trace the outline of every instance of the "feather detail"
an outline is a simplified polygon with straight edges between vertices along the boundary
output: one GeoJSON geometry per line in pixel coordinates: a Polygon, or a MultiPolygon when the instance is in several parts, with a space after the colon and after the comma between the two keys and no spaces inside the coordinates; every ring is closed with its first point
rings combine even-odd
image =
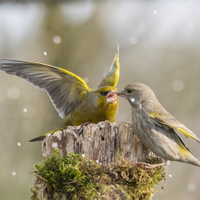
{"type": "Polygon", "coordinates": [[[53,66],[30,61],[22,61],[14,60],[0,59],[0,69],[6,72],[6,73],[15,75],[24,79],[31,83],[35,86],[47,92],[55,108],[58,112],[61,118],[65,118],[74,108],[77,104],[79,95],[83,92],[87,92],[91,90],[83,79],[72,73],[64,69],[53,66]]]}
{"type": "Polygon", "coordinates": [[[156,124],[158,124],[164,127],[168,126],[168,127],[172,129],[177,133],[181,133],[185,135],[187,137],[195,140],[200,143],[200,141],[198,137],[190,130],[187,128],[182,124],[170,115],[171,114],[165,115],[155,112],[151,112],[153,113],[149,113],[149,115],[154,121],[155,119],[156,124]],[[168,116],[169,115],[171,116],[168,116]]]}
{"type": "Polygon", "coordinates": [[[116,53],[112,64],[110,69],[105,75],[98,87],[99,88],[105,86],[111,86],[115,87],[117,84],[119,77],[119,72],[120,68],[119,61],[119,45],[118,45],[116,53]]]}

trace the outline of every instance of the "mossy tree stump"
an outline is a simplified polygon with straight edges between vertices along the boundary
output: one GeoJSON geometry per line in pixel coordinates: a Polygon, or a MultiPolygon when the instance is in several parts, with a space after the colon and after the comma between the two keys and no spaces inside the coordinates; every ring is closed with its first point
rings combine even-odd
{"type": "MultiPolygon", "coordinates": [[[[142,187],[142,177],[147,176],[151,179],[157,179],[152,176],[157,176],[157,169],[145,169],[144,165],[140,164],[140,166],[131,163],[145,162],[149,158],[155,155],[143,145],[142,145],[137,137],[133,132],[132,124],[128,122],[122,122],[118,124],[106,121],[95,124],[90,124],[83,127],[79,126],[75,127],[71,126],[66,130],[56,132],[56,133],[45,138],[42,144],[42,156],[46,158],[51,157],[55,148],[59,149],[61,156],[66,156],[71,152],[82,155],[81,158],[87,156],[87,158],[93,160],[93,164],[93,168],[97,167],[97,171],[101,165],[104,166],[106,176],[111,177],[109,180],[116,180],[116,183],[111,183],[108,187],[102,186],[102,182],[107,182],[104,180],[100,181],[100,186],[95,186],[95,190],[102,189],[96,193],[98,193],[97,198],[104,199],[108,198],[113,199],[119,198],[122,199],[151,199],[153,193],[154,193],[152,189],[148,189],[148,184],[143,195],[139,196],[133,193],[137,191],[128,192],[132,195],[128,195],[125,188],[130,188],[131,181],[142,187]],[[122,188],[119,183],[128,182],[127,187],[122,188]],[[109,175],[109,169],[114,169],[116,170],[109,175]],[[141,184],[136,179],[136,173],[139,177],[141,184]],[[122,180],[120,181],[120,176],[122,180]],[[108,166],[108,169],[105,167],[108,166]]],[[[155,182],[147,182],[151,184],[151,188],[160,182],[164,177],[164,167],[159,167],[160,170],[158,174],[159,180],[155,180],[155,182]]],[[[43,195],[43,199],[55,199],[52,194],[48,190],[44,190],[43,195]]],[[[68,195],[64,194],[64,199],[68,199],[68,195]]],[[[37,178],[42,176],[35,173],[37,178]]],[[[139,188],[137,192],[143,190],[143,188],[139,188]]],[[[87,168],[88,162],[81,167],[85,165],[87,168]]],[[[75,197],[80,198],[76,193],[75,197]]],[[[61,199],[61,194],[57,199],[61,199]]],[[[86,172],[89,174],[94,172],[86,172]]],[[[104,176],[99,174],[99,177],[104,176]]]]}

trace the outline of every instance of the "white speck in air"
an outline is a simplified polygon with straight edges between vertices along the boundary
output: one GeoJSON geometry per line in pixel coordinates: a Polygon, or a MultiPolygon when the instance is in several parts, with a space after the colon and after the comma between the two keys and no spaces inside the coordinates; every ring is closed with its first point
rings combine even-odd
{"type": "Polygon", "coordinates": [[[152,13],[157,14],[157,11],[155,10],[152,11],[154,12],[152,13]]]}
{"type": "Polygon", "coordinates": [[[35,110],[33,106],[28,105],[23,109],[24,115],[26,118],[30,118],[34,116],[35,114],[35,110]]]}

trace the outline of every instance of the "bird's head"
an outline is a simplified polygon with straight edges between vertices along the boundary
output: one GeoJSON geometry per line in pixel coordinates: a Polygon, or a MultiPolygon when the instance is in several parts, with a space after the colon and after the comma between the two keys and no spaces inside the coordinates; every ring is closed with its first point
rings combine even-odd
{"type": "Polygon", "coordinates": [[[144,84],[140,83],[133,83],[128,85],[123,89],[123,90],[117,93],[117,95],[122,97],[128,100],[131,105],[133,106],[141,104],[144,101],[149,101],[154,100],[156,99],[155,95],[151,89],[149,87],[144,84]]]}
{"type": "Polygon", "coordinates": [[[118,104],[117,91],[118,90],[114,87],[110,86],[106,86],[99,88],[96,90],[94,90],[92,101],[93,101],[93,104],[95,104],[99,106],[101,106],[113,104],[118,104]]]}
{"type": "Polygon", "coordinates": [[[105,103],[116,103],[118,101],[117,94],[117,89],[111,86],[105,86],[107,87],[102,87],[100,88],[96,91],[100,99],[105,99],[103,100],[107,102],[105,103]]]}
{"type": "MultiPolygon", "coordinates": [[[[117,90],[115,87],[109,86],[105,86],[92,91],[89,96],[89,102],[90,108],[92,113],[98,113],[97,122],[100,121],[109,120],[110,122],[114,122],[117,116],[118,105],[117,90]]],[[[96,114],[95,115],[96,117],[96,114]]]]}

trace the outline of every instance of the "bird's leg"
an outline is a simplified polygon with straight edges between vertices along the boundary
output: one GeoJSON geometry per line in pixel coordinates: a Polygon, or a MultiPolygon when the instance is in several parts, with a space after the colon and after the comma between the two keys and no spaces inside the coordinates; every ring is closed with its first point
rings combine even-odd
{"type": "Polygon", "coordinates": [[[145,168],[149,168],[148,169],[157,167],[161,166],[165,166],[165,163],[153,164],[149,164],[149,163],[145,165],[145,168]]]}
{"type": "Polygon", "coordinates": [[[145,168],[153,168],[161,166],[167,166],[171,163],[170,162],[169,160],[166,160],[162,163],[155,164],[151,164],[147,163],[145,166],[145,168]]]}
{"type": "Polygon", "coordinates": [[[80,126],[80,128],[77,134],[79,135],[83,133],[84,127],[90,124],[90,122],[84,122],[86,123],[82,123],[80,126]]]}
{"type": "Polygon", "coordinates": [[[89,120],[88,122],[83,123],[82,122],[81,127],[86,126],[90,124],[89,120]]]}

